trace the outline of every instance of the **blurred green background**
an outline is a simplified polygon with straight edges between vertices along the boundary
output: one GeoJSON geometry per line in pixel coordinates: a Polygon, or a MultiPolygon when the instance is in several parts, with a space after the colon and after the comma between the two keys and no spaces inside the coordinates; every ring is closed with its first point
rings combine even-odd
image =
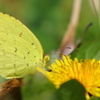
{"type": "MultiPolygon", "coordinates": [[[[0,0],[0,11],[7,13],[13,16],[18,19],[26,25],[37,37],[40,41],[44,49],[45,53],[49,53],[52,50],[56,50],[58,49],[63,37],[67,27],[70,21],[71,13],[72,13],[73,1],[75,0],[0,0]]],[[[92,28],[89,28],[88,33],[89,36],[86,36],[85,40],[93,40],[99,38],[100,38],[98,32],[97,22],[96,17],[93,13],[88,0],[83,0],[82,3],[81,11],[80,16],[79,22],[77,30],[77,37],[79,38],[85,29],[86,25],[90,23],[91,22],[93,22],[94,26],[93,24],[92,28]]]]}
{"type": "MultiPolygon", "coordinates": [[[[47,54],[51,52],[53,50],[57,50],[59,47],[68,25],[69,24],[72,11],[73,3],[74,0],[0,0],[0,12],[4,12],[9,14],[20,20],[23,23],[35,34],[41,43],[43,47],[45,54],[47,54]]],[[[84,46],[84,45],[80,47],[82,52],[76,55],[76,52],[72,54],[74,56],[72,57],[86,58],[86,56],[84,56],[85,52],[90,44],[88,42],[92,41],[94,44],[91,48],[88,49],[89,54],[96,52],[99,51],[99,55],[100,54],[99,48],[97,49],[95,49],[94,45],[97,47],[99,46],[100,48],[99,39],[100,41],[99,27],[97,18],[94,14],[91,8],[88,0],[83,0],[82,3],[81,11],[78,25],[77,29],[76,40],[79,39],[84,31],[86,26],[91,22],[93,23],[93,27],[92,25],[88,30],[86,35],[82,42],[85,43],[89,44],[84,46]],[[91,50],[91,49],[95,51],[93,52],[91,50]],[[85,46],[85,50],[84,48],[85,46]]],[[[37,75],[31,75],[24,78],[24,80],[22,90],[23,100],[57,100],[50,97],[53,95],[54,89],[53,85],[51,85],[51,83],[39,73],[35,74],[37,75]]],[[[3,83],[4,80],[5,79],[0,77],[0,84],[3,83]]],[[[91,58],[95,56],[89,56],[87,56],[87,58],[91,58]]],[[[99,59],[100,57],[100,56],[98,56],[97,59],[99,59]]]]}

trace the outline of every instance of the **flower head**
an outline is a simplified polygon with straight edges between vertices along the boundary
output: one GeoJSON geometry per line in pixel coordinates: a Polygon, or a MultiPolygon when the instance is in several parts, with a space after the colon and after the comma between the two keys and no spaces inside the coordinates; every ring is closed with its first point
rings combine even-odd
{"type": "Polygon", "coordinates": [[[53,82],[56,87],[59,88],[61,84],[62,84],[72,79],[75,79],[81,83],[85,88],[87,92],[86,94],[86,98],[89,99],[89,97],[90,99],[89,94],[100,97],[100,61],[96,61],[95,59],[89,60],[91,59],[81,60],[79,61],[76,57],[73,61],[70,57],[71,56],[64,56],[63,54],[62,58],[64,59],[60,60],[57,60],[56,58],[55,63],[51,64],[52,65],[48,68],[53,71],[49,72],[47,70],[40,68],[37,69],[44,74],[49,80],[53,82]]]}

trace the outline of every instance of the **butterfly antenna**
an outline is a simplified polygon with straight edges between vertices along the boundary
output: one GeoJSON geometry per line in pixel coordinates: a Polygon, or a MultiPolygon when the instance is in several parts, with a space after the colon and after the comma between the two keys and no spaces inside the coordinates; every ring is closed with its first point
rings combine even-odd
{"type": "Polygon", "coordinates": [[[86,34],[88,29],[89,29],[89,27],[93,25],[93,23],[89,23],[86,27],[84,31],[80,40],[77,46],[75,47],[79,47],[80,46],[83,39],[84,39],[85,35],[86,34]]]}
{"type": "Polygon", "coordinates": [[[93,23],[89,23],[86,27],[82,35],[81,40],[82,41],[84,39],[85,35],[87,32],[89,28],[89,27],[93,25],[93,23]]]}

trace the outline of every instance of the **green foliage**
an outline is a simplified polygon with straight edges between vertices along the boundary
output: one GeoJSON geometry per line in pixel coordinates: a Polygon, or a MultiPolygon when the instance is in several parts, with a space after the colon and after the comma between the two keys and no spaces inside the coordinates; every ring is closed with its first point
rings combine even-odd
{"type": "MultiPolygon", "coordinates": [[[[10,14],[22,21],[23,23],[31,29],[40,41],[43,46],[46,55],[46,53],[48,53],[53,50],[57,50],[59,47],[67,27],[70,21],[71,13],[73,5],[73,0],[8,0],[8,2],[4,0],[5,2],[1,1],[0,2],[0,11],[10,14]]],[[[64,84],[57,90],[52,83],[45,78],[40,74],[35,74],[37,75],[33,75],[25,77],[23,81],[22,92],[23,100],[85,100],[85,91],[81,84],[76,81],[77,80],[72,80],[64,84]]],[[[87,59],[93,58],[100,59],[100,35],[98,22],[97,18],[93,13],[89,5],[88,0],[84,0],[82,1],[82,5],[80,17],[77,29],[76,39],[75,42],[79,39],[81,38],[86,26],[91,22],[94,24],[90,27],[86,33],[84,38],[80,46],[75,49],[71,55],[72,58],[87,59]]],[[[94,97],[90,99],[93,100],[100,100],[100,98],[94,97]]],[[[4,82],[4,79],[0,77],[0,84],[4,82]]]]}
{"type": "Polygon", "coordinates": [[[91,100],[100,100],[100,98],[96,97],[92,97],[91,100]]]}
{"type": "Polygon", "coordinates": [[[62,86],[58,89],[55,89],[54,85],[51,83],[46,79],[42,76],[38,75],[34,75],[34,79],[31,75],[31,77],[27,77],[27,79],[24,79],[24,85],[25,83],[27,84],[22,87],[23,99],[24,100],[33,100],[34,97],[34,100],[67,100],[65,99],[70,100],[85,100],[85,90],[84,88],[78,81],[74,80],[69,81],[61,85],[62,86]]]}
{"type": "Polygon", "coordinates": [[[48,81],[47,79],[42,76],[40,75],[42,74],[37,74],[33,76],[28,76],[24,78],[23,82],[22,91],[23,100],[47,100],[45,99],[50,100],[54,100],[52,99],[54,95],[54,91],[56,90],[53,84],[48,81]]]}
{"type": "Polygon", "coordinates": [[[70,81],[69,81],[65,83],[62,85],[61,85],[60,89],[58,89],[56,93],[57,99],[55,100],[85,100],[85,90],[83,86],[77,81],[76,80],[72,80],[70,81]]]}
{"type": "Polygon", "coordinates": [[[100,40],[94,40],[96,41],[91,41],[81,44],[81,46],[77,47],[72,54],[72,57],[75,57],[81,59],[93,59],[94,58],[98,60],[100,59],[100,40]]]}

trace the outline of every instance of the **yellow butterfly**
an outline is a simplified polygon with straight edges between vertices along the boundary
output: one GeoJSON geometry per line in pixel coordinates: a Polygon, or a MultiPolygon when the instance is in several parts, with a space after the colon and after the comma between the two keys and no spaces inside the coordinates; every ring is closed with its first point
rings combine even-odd
{"type": "Polygon", "coordinates": [[[36,72],[36,68],[34,67],[45,67],[46,62],[49,60],[49,56],[47,56],[43,57],[43,51],[42,47],[40,43],[33,33],[24,25],[18,20],[13,17],[8,15],[1,12],[0,13],[0,75],[6,78],[20,78],[25,76],[29,74],[34,74],[32,73],[36,72]]]}

